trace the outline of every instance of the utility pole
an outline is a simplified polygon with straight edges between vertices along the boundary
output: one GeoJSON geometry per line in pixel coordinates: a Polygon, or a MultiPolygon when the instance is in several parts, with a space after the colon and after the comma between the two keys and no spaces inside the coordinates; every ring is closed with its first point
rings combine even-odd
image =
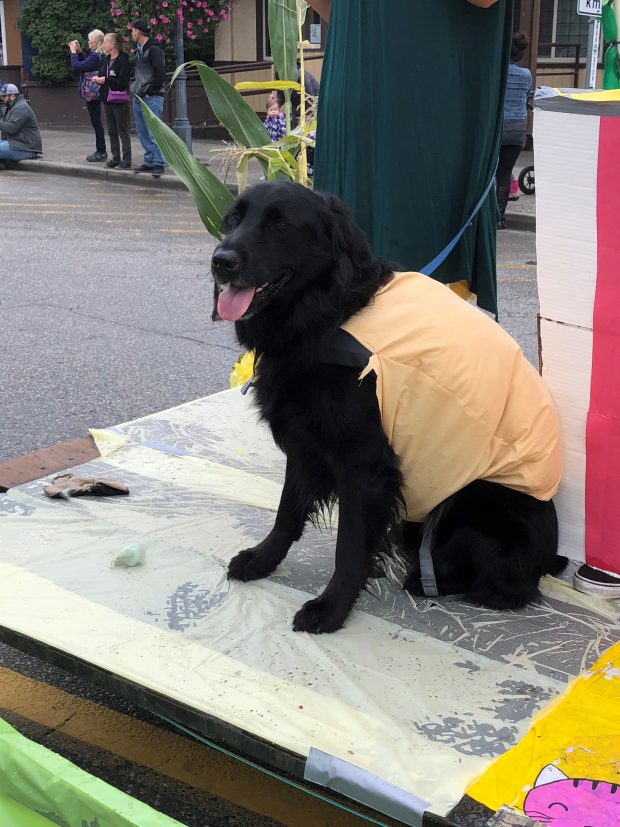
{"type": "MultiPolygon", "coordinates": [[[[191,125],[187,115],[187,76],[184,70],[178,76],[176,82],[175,111],[175,118],[173,124],[173,130],[184,142],[191,153],[192,149],[192,134],[191,125]]],[[[178,13],[175,17],[175,51],[176,67],[183,65],[185,61],[184,55],[183,32],[183,18],[178,13]]]]}

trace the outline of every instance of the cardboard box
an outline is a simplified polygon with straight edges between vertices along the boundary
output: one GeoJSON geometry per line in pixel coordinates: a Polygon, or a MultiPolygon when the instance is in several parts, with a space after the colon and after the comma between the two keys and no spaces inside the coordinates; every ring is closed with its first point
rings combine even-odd
{"type": "Polygon", "coordinates": [[[556,500],[560,525],[560,552],[574,560],[583,561],[613,574],[620,574],[620,102],[595,102],[596,95],[557,95],[536,101],[534,140],[537,208],[537,246],[542,374],[552,392],[560,413],[565,451],[566,472],[556,500]]]}

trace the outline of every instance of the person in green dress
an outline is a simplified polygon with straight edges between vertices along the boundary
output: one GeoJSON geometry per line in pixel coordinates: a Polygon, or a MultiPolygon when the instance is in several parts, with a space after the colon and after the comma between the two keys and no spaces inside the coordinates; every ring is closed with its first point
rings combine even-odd
{"type": "Polygon", "coordinates": [[[503,103],[512,31],[512,0],[308,0],[330,24],[321,81],[315,163],[314,189],[335,194],[347,203],[357,223],[365,230],[375,254],[394,262],[403,270],[421,271],[447,246],[467,221],[486,192],[481,208],[448,257],[431,274],[444,283],[460,282],[475,294],[480,307],[497,314],[496,285],[496,229],[498,212],[493,182],[501,138],[503,103]]]}

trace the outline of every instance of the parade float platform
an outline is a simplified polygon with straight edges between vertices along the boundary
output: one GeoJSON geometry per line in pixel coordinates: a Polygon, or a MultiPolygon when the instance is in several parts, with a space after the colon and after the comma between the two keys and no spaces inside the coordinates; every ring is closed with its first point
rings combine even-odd
{"type": "MultiPolygon", "coordinates": [[[[340,632],[318,636],[295,633],[290,628],[297,608],[323,588],[332,573],[336,520],[309,529],[271,578],[246,584],[226,580],[227,563],[234,554],[264,538],[274,521],[285,463],[251,405],[251,398],[234,389],[93,434],[100,456],[71,469],[80,476],[121,480],[129,487],[129,496],[48,499],[43,490],[55,473],[15,486],[0,496],[0,640],[98,684],[200,736],[286,776],[331,789],[372,809],[379,823],[382,815],[409,825],[449,823],[469,784],[526,735],[533,717],[620,638],[618,604],[575,592],[567,581],[544,578],[541,603],[518,612],[501,612],[475,607],[455,598],[415,599],[401,589],[403,574],[395,565],[387,578],[374,581],[340,632]],[[139,545],[144,555],[142,564],[132,568],[111,565],[123,549],[139,545]]],[[[56,455],[54,472],[63,464],[56,455]]]]}

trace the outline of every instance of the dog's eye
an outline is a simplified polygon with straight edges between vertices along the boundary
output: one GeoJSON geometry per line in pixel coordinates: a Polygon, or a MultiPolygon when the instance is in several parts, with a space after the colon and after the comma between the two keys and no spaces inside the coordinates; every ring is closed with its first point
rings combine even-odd
{"type": "Polygon", "coordinates": [[[280,231],[286,229],[287,225],[286,221],[282,219],[276,219],[270,222],[269,229],[271,231],[280,231]]]}
{"type": "Polygon", "coordinates": [[[224,217],[223,228],[225,232],[229,232],[236,227],[239,222],[239,215],[236,211],[230,213],[224,217]]]}

